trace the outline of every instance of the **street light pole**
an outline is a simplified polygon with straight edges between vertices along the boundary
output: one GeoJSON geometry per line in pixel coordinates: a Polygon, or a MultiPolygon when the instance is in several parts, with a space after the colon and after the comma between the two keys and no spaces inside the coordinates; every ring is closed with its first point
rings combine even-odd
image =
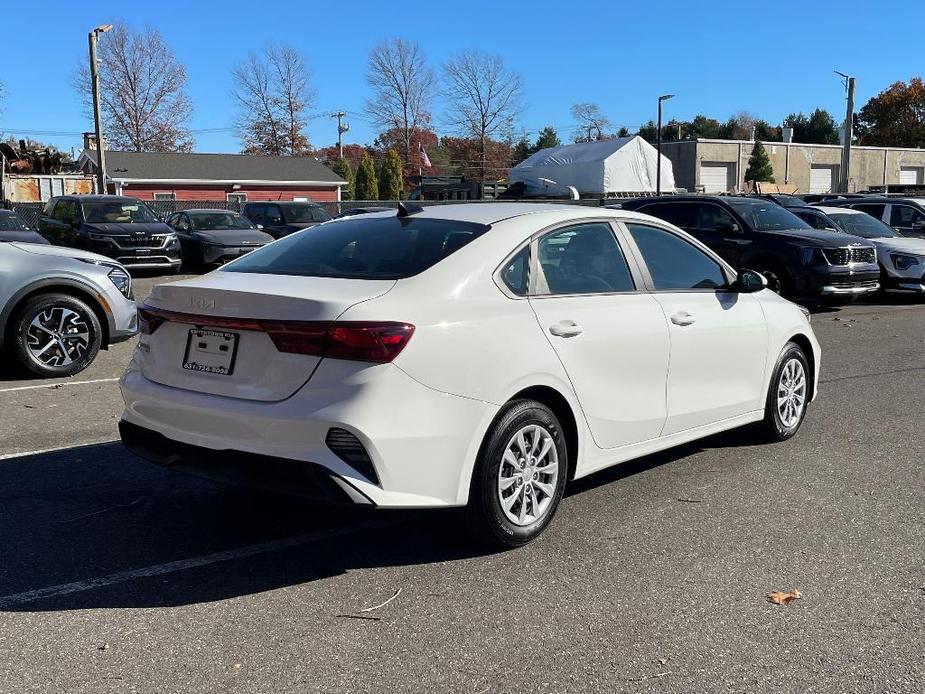
{"type": "Polygon", "coordinates": [[[97,152],[97,183],[98,193],[106,194],[105,183],[106,171],[105,160],[105,154],[103,145],[102,130],[97,52],[97,40],[99,34],[110,30],[113,26],[108,24],[97,27],[88,33],[90,71],[94,116],[95,133],[97,152]]]}
{"type": "Polygon", "coordinates": [[[656,195],[660,195],[661,191],[661,144],[662,122],[662,102],[669,99],[674,98],[673,94],[658,96],[657,134],[657,170],[656,195]]]}
{"type": "Polygon", "coordinates": [[[851,142],[853,131],[853,116],[855,85],[855,78],[836,71],[835,72],[844,79],[847,93],[846,114],[843,129],[843,138],[844,136],[839,192],[849,192],[850,178],[850,165],[852,142],[851,142]]]}

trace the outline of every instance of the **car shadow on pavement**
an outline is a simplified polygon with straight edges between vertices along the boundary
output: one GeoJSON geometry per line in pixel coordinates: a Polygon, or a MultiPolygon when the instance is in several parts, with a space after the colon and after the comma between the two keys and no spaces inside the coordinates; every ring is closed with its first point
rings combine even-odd
{"type": "MultiPolygon", "coordinates": [[[[137,459],[117,443],[106,443],[0,461],[0,611],[25,612],[109,608],[150,608],[211,602],[297,585],[359,569],[419,565],[474,558],[491,553],[469,541],[460,529],[461,519],[457,511],[371,511],[315,508],[300,500],[221,485],[165,470],[137,459]]],[[[753,437],[734,432],[619,465],[573,483],[566,492],[570,497],[709,448],[754,443],[753,437]]],[[[348,605],[331,608],[350,611],[348,605]]]]}

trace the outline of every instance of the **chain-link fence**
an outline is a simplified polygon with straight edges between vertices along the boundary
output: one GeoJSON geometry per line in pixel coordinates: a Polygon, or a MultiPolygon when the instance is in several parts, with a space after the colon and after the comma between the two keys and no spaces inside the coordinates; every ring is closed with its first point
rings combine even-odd
{"type": "MultiPolygon", "coordinates": [[[[226,209],[240,212],[243,205],[237,201],[211,200],[157,200],[146,202],[160,218],[164,219],[174,212],[192,209],[226,209]]],[[[315,202],[333,216],[358,208],[371,207],[397,208],[400,202],[410,201],[353,200],[337,202],[315,202]]],[[[13,203],[13,208],[31,227],[38,227],[45,203],[13,203]]],[[[423,200],[410,203],[426,206],[452,205],[465,203],[470,204],[495,204],[506,201],[490,200],[423,200]]],[[[586,199],[577,201],[567,200],[539,200],[521,201],[538,204],[545,203],[570,204],[585,206],[597,206],[617,201],[609,199],[586,199]]]]}

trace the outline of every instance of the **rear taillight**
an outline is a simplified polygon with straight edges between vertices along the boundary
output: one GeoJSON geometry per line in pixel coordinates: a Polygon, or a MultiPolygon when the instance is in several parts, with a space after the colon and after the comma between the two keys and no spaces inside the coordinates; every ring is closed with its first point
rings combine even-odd
{"type": "Polygon", "coordinates": [[[399,322],[280,321],[253,319],[243,319],[195,315],[145,307],[138,310],[139,329],[142,334],[150,335],[165,321],[232,330],[260,331],[266,333],[280,352],[377,363],[387,363],[395,359],[408,343],[415,329],[413,325],[399,322]]]}

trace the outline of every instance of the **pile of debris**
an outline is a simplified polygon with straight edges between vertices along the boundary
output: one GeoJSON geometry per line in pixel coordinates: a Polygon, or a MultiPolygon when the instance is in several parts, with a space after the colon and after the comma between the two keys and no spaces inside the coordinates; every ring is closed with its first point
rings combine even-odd
{"type": "Polygon", "coordinates": [[[47,147],[43,149],[27,149],[25,140],[20,139],[18,151],[7,143],[0,141],[0,154],[5,160],[4,172],[19,174],[60,174],[65,163],[63,155],[57,150],[47,147]]]}

